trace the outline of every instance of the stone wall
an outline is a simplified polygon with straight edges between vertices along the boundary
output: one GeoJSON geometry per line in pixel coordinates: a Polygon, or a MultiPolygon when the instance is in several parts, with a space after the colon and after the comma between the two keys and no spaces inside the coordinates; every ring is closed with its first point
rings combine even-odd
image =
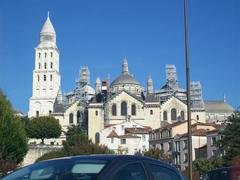
{"type": "Polygon", "coordinates": [[[63,147],[59,145],[43,145],[37,144],[39,145],[29,145],[29,147],[27,148],[29,148],[28,152],[25,157],[22,163],[22,166],[25,166],[33,163],[40,157],[46,153],[58,150],[63,147]]]}

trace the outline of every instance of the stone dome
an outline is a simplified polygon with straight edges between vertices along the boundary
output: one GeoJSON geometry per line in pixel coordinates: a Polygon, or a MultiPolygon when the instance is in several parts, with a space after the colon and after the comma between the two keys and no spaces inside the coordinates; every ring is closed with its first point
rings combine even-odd
{"type": "Polygon", "coordinates": [[[134,75],[129,74],[128,69],[128,63],[126,58],[125,58],[122,65],[122,74],[115,79],[111,84],[111,92],[118,93],[116,92],[121,92],[123,90],[127,91],[132,94],[140,95],[143,91],[143,87],[140,84],[133,76],[134,75]]]}
{"type": "Polygon", "coordinates": [[[136,80],[135,80],[133,76],[129,74],[122,74],[114,80],[111,85],[111,86],[123,84],[127,84],[140,85],[140,83],[136,80]]]}

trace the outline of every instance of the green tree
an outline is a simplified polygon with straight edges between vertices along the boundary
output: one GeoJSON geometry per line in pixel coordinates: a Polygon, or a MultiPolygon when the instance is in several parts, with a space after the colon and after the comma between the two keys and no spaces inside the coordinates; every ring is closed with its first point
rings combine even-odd
{"type": "Polygon", "coordinates": [[[0,91],[0,172],[9,171],[22,161],[27,152],[28,148],[27,147],[27,140],[25,131],[23,125],[20,120],[20,119],[15,116],[12,107],[10,103],[6,98],[1,90],[0,91]]]}
{"type": "Polygon", "coordinates": [[[210,161],[205,158],[200,158],[202,159],[196,159],[193,163],[193,170],[196,171],[200,172],[200,174],[206,173],[207,171],[213,168],[213,166],[211,162],[212,161],[210,161]]]}
{"type": "Polygon", "coordinates": [[[157,149],[151,149],[148,151],[144,152],[144,156],[146,156],[157,159],[167,162],[170,162],[171,160],[168,154],[164,153],[164,151],[159,149],[160,148],[155,148],[157,149]]]}
{"type": "Polygon", "coordinates": [[[48,116],[44,116],[42,117],[38,117],[31,119],[26,127],[27,136],[30,138],[42,139],[41,140],[43,145],[45,139],[53,138],[57,138],[60,137],[61,133],[61,127],[58,121],[53,117],[48,116]]]}
{"type": "Polygon", "coordinates": [[[99,145],[100,144],[95,144],[88,140],[87,136],[84,132],[81,127],[77,126],[72,126],[68,128],[68,132],[66,134],[66,140],[63,144],[63,148],[62,149],[58,151],[52,152],[45,154],[36,161],[38,161],[43,160],[60,157],[69,156],[81,155],[100,154],[113,154],[114,152],[108,149],[107,146],[99,145]]]}
{"type": "Polygon", "coordinates": [[[68,130],[66,134],[66,142],[64,142],[71,146],[75,145],[76,144],[87,144],[89,143],[87,135],[82,129],[80,126],[73,125],[69,127],[68,126],[68,130]]]}
{"type": "Polygon", "coordinates": [[[226,161],[230,161],[234,159],[234,157],[239,156],[240,154],[240,140],[239,136],[240,132],[240,113],[239,111],[235,111],[233,115],[229,117],[226,123],[224,130],[220,131],[220,135],[222,136],[221,140],[218,141],[219,148],[223,148],[225,152],[225,157],[226,161]]]}

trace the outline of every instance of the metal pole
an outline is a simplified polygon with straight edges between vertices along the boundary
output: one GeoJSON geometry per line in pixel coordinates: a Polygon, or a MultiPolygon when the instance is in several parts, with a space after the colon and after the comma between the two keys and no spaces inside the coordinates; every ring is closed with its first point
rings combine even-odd
{"type": "Polygon", "coordinates": [[[186,65],[186,76],[187,94],[187,110],[188,128],[188,169],[189,167],[188,178],[190,180],[192,180],[192,135],[191,122],[190,97],[190,76],[189,59],[188,38],[188,34],[187,17],[187,9],[186,4],[187,4],[186,0],[184,0],[184,16],[185,34],[185,47],[186,65]]]}

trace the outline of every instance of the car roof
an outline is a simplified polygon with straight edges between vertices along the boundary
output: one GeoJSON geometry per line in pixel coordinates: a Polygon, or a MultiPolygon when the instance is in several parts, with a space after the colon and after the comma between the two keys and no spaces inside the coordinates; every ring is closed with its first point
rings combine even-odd
{"type": "Polygon", "coordinates": [[[159,164],[160,164],[166,167],[177,170],[174,166],[160,160],[155,159],[148,157],[140,156],[130,155],[126,155],[108,154],[95,154],[93,155],[82,155],[74,156],[64,157],[53,159],[52,159],[41,161],[38,163],[45,162],[50,162],[57,161],[61,162],[66,161],[85,160],[89,160],[105,161],[122,160],[144,160],[152,163],[159,164]]]}

